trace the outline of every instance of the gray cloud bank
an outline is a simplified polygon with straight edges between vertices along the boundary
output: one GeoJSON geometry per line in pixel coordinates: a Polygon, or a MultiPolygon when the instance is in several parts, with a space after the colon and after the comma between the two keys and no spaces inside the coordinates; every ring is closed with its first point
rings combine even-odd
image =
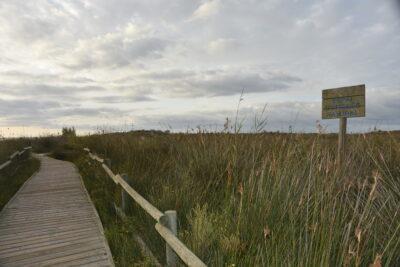
{"type": "MultiPolygon", "coordinates": [[[[134,120],[118,124],[113,123],[114,119],[129,114],[137,114],[138,110],[134,109],[104,108],[86,108],[81,106],[65,105],[61,104],[57,101],[23,100],[0,100],[0,116],[6,117],[5,121],[9,125],[15,124],[20,125],[43,126],[55,128],[61,127],[63,119],[72,117],[78,120],[84,118],[95,123],[82,123],[82,130],[91,131],[105,125],[113,126],[115,130],[125,130],[145,128],[178,131],[197,130],[198,127],[212,131],[221,131],[227,117],[233,124],[236,114],[236,109],[224,109],[211,111],[164,114],[148,115],[133,115],[134,120]],[[104,123],[104,118],[110,118],[109,123],[104,123]],[[134,128],[126,129],[127,123],[134,128]]],[[[321,105],[319,101],[310,102],[300,101],[288,101],[284,102],[266,103],[266,111],[263,115],[267,122],[264,131],[286,131],[293,130],[301,132],[315,132],[317,124],[321,124],[325,127],[327,132],[337,132],[338,120],[320,120],[321,105]]],[[[349,131],[369,131],[375,128],[386,130],[398,129],[400,125],[400,104],[400,92],[391,93],[390,99],[381,96],[387,92],[378,90],[370,94],[375,100],[367,102],[367,118],[354,118],[349,120],[349,131]]],[[[252,106],[239,108],[239,121],[243,121],[243,131],[255,131],[254,117],[262,115],[263,103],[252,106]]],[[[242,103],[246,104],[246,94],[242,103]]],[[[116,98],[117,102],[125,101],[116,98]]]]}

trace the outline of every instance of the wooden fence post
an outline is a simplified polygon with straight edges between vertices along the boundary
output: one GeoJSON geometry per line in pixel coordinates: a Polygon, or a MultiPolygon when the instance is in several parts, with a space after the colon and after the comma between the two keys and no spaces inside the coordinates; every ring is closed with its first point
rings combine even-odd
{"type": "MultiPolygon", "coordinates": [[[[123,186],[120,186],[121,194],[121,208],[124,213],[128,212],[127,211],[128,194],[125,191],[122,187],[123,186]]],[[[121,176],[124,181],[129,184],[129,178],[127,174],[122,174],[121,176]]]]}
{"type": "MultiPolygon", "coordinates": [[[[165,226],[170,229],[172,233],[176,236],[177,236],[177,212],[174,210],[170,210],[165,212],[166,220],[167,218],[166,225],[165,226]]],[[[178,257],[177,255],[171,247],[167,244],[166,245],[166,260],[167,266],[172,267],[174,267],[178,265],[178,257]]]]}

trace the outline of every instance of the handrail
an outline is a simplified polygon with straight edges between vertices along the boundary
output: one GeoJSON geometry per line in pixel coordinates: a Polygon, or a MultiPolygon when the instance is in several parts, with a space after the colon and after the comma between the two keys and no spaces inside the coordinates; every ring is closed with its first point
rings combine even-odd
{"type": "Polygon", "coordinates": [[[165,216],[164,215],[164,214],[155,207],[144,198],[137,192],[131,187],[130,187],[128,183],[123,180],[119,175],[117,175],[119,183],[122,187],[146,212],[158,222],[160,221],[161,217],[165,216]]]}
{"type": "Polygon", "coordinates": [[[160,211],[144,198],[136,191],[118,174],[114,174],[110,168],[105,164],[104,165],[105,160],[92,153],[89,148],[84,148],[84,151],[88,152],[90,158],[97,161],[102,164],[103,168],[108,175],[115,183],[120,185],[135,201],[140,206],[152,217],[157,221],[155,227],[157,231],[160,235],[175,252],[182,260],[186,264],[189,266],[200,267],[204,267],[206,266],[192,251],[187,248],[183,242],[179,240],[171,230],[163,225],[166,217],[166,215],[160,211]]]}
{"type": "Polygon", "coordinates": [[[12,162],[16,156],[20,156],[24,154],[26,151],[31,149],[33,147],[26,147],[21,150],[22,151],[17,151],[12,154],[9,156],[9,160],[0,165],[0,170],[4,169],[5,168],[12,163],[12,162]]]}

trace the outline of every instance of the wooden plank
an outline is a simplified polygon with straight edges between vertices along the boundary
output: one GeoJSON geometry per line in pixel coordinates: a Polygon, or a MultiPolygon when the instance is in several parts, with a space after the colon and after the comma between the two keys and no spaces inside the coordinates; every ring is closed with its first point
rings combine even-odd
{"type": "Polygon", "coordinates": [[[13,232],[19,232],[30,231],[35,229],[48,228],[48,229],[53,228],[57,229],[58,228],[64,225],[81,224],[88,223],[92,223],[93,222],[87,220],[89,219],[93,219],[93,217],[87,217],[89,218],[84,218],[68,220],[60,220],[58,219],[46,222],[45,220],[44,222],[37,224],[21,224],[13,225],[12,223],[8,224],[0,225],[1,229],[0,230],[0,234],[3,234],[13,232]]]}
{"type": "Polygon", "coordinates": [[[19,232],[15,233],[15,232],[7,234],[1,235],[3,241],[4,240],[14,240],[22,238],[24,238],[32,236],[46,236],[46,234],[50,234],[50,235],[55,232],[61,232],[69,230],[86,229],[93,229],[92,224],[84,225],[81,224],[77,225],[72,225],[57,227],[57,229],[51,229],[51,231],[48,229],[35,230],[19,232]]]}
{"type": "Polygon", "coordinates": [[[90,199],[77,170],[71,163],[64,162],[41,156],[41,167],[39,172],[25,183],[24,185],[0,213],[0,266],[55,265],[71,264],[100,263],[105,266],[113,266],[112,257],[97,213],[90,199]],[[92,249],[85,250],[88,247],[92,249]]]}
{"type": "Polygon", "coordinates": [[[21,250],[26,252],[29,248],[40,248],[55,244],[70,242],[74,242],[84,240],[90,240],[94,238],[94,240],[99,240],[99,238],[91,232],[85,233],[72,234],[61,236],[47,235],[44,239],[40,239],[30,240],[24,243],[16,243],[10,244],[0,245],[0,256],[8,253],[9,252],[21,251],[21,250]]]}
{"type": "Polygon", "coordinates": [[[83,251],[77,252],[73,254],[63,256],[52,259],[42,261],[42,262],[39,263],[43,265],[47,265],[56,266],[54,265],[60,266],[63,264],[67,264],[67,266],[78,265],[82,266],[83,264],[102,261],[100,262],[107,262],[107,256],[105,253],[98,250],[90,250],[88,251],[83,251]]]}
{"type": "MultiPolygon", "coordinates": [[[[84,253],[90,251],[101,249],[101,245],[97,243],[92,244],[94,245],[89,245],[87,244],[83,247],[77,247],[68,249],[64,249],[52,250],[51,253],[46,254],[27,259],[25,258],[13,258],[12,263],[15,264],[21,265],[25,265],[25,266],[39,263],[43,264],[43,261],[60,258],[67,256],[72,255],[79,253],[84,253]]],[[[11,265],[11,262],[7,264],[11,265]]]]}
{"type": "Polygon", "coordinates": [[[345,109],[354,108],[365,107],[365,96],[348,96],[344,97],[332,98],[324,99],[322,105],[324,110],[329,109],[345,109]]]}
{"type": "MultiPolygon", "coordinates": [[[[77,242],[73,244],[69,245],[63,245],[53,246],[52,248],[48,248],[45,250],[39,250],[28,252],[21,254],[15,255],[11,257],[4,258],[0,258],[0,266],[3,266],[6,262],[8,266],[9,265],[22,266],[26,266],[18,264],[18,261],[24,260],[28,260],[33,261],[37,258],[43,256],[50,255],[57,252],[65,252],[76,249],[76,248],[91,247],[97,246],[99,250],[100,249],[103,248],[98,240],[94,240],[96,241],[91,241],[77,242]]],[[[36,264],[40,266],[40,263],[36,264]]]]}
{"type": "Polygon", "coordinates": [[[365,86],[366,85],[363,84],[359,85],[343,87],[342,87],[330,89],[326,89],[322,91],[322,95],[323,99],[334,98],[350,96],[365,96],[365,86]]]}
{"type": "Polygon", "coordinates": [[[365,107],[361,107],[359,108],[339,109],[331,109],[323,110],[322,113],[322,118],[325,119],[333,119],[347,117],[364,117],[365,115],[365,107]]]}
{"type": "Polygon", "coordinates": [[[40,235],[42,234],[31,236],[27,236],[20,238],[16,238],[4,240],[0,240],[0,247],[9,245],[14,244],[22,244],[30,242],[36,242],[42,240],[48,240],[51,238],[59,237],[64,236],[73,236],[77,234],[81,234],[90,233],[94,230],[89,227],[87,228],[81,228],[73,230],[65,231],[59,231],[55,233],[50,235],[50,237],[46,235],[40,235]]]}

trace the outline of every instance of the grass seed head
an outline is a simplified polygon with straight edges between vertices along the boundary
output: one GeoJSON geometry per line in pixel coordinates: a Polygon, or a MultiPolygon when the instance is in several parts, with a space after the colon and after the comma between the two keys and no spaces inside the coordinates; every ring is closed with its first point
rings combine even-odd
{"type": "Polygon", "coordinates": [[[381,267],[382,265],[381,261],[382,257],[382,255],[381,254],[377,254],[373,263],[370,264],[369,267],[381,267]]]}
{"type": "Polygon", "coordinates": [[[268,239],[270,237],[271,233],[271,231],[268,226],[265,226],[263,230],[264,239],[268,239]]]}
{"type": "Polygon", "coordinates": [[[362,231],[358,226],[355,230],[355,236],[357,240],[358,243],[362,242],[361,241],[361,237],[362,231]]]}

